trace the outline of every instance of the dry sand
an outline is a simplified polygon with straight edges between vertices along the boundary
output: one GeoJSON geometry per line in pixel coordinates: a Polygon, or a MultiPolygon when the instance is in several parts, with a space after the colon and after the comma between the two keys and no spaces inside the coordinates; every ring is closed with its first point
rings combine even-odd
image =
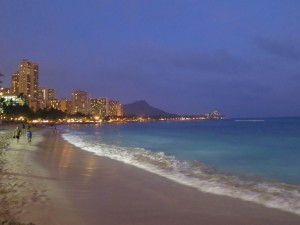
{"type": "Polygon", "coordinates": [[[88,153],[77,148],[62,139],[59,133],[44,129],[39,131],[34,131],[32,144],[27,143],[24,137],[18,143],[12,139],[9,146],[1,157],[5,161],[1,175],[1,189],[6,191],[1,196],[1,208],[5,202],[10,215],[23,222],[33,222],[38,225],[84,225],[88,224],[99,225],[205,225],[215,225],[219,224],[232,225],[300,225],[300,216],[236,199],[204,193],[189,187],[184,186],[159,176],[123,163],[88,153]],[[42,138],[44,132],[46,139],[41,142],[42,138]]]}

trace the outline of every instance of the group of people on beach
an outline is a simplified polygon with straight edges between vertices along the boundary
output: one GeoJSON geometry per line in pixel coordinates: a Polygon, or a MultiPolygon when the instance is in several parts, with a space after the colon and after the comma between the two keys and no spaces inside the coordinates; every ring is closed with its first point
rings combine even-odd
{"type": "MultiPolygon", "coordinates": [[[[17,127],[14,132],[13,134],[13,138],[16,138],[19,142],[20,136],[21,138],[22,131],[20,127],[21,126],[17,126],[17,127]]],[[[30,129],[30,128],[29,124],[26,131],[26,133],[25,133],[29,144],[30,141],[31,143],[32,137],[32,133],[30,129]]],[[[22,129],[25,130],[25,124],[23,124],[22,129]]]]}

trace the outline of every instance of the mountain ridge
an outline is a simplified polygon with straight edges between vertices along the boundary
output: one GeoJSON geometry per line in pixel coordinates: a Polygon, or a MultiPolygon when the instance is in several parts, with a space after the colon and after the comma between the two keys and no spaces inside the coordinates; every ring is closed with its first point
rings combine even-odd
{"type": "Polygon", "coordinates": [[[157,108],[150,105],[144,100],[140,100],[132,103],[126,104],[123,105],[124,115],[128,116],[151,117],[160,116],[169,117],[176,116],[176,114],[169,113],[157,108]]]}

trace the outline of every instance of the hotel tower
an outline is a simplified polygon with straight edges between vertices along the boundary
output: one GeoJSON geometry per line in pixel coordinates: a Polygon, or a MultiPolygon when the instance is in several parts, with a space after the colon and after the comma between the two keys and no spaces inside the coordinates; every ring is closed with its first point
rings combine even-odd
{"type": "Polygon", "coordinates": [[[72,96],[71,104],[72,110],[72,114],[81,113],[87,115],[89,112],[90,102],[87,92],[83,91],[79,89],[75,89],[74,91],[73,89],[72,96]]]}
{"type": "Polygon", "coordinates": [[[12,74],[12,90],[13,94],[17,95],[21,95],[22,93],[25,98],[29,106],[29,107],[36,111],[38,107],[38,94],[39,68],[37,64],[36,64],[25,59],[20,62],[19,67],[19,71],[16,72],[12,74]]]}

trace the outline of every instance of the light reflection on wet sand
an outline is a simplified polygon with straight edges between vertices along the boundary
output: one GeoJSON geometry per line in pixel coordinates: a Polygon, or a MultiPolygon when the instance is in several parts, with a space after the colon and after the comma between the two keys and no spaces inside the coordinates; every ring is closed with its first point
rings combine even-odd
{"type": "Polygon", "coordinates": [[[37,154],[37,159],[44,167],[49,169],[57,181],[64,191],[65,195],[72,203],[67,210],[74,212],[89,224],[108,224],[112,225],[116,224],[129,225],[141,224],[146,225],[154,224],[158,225],[201,224],[226,224],[237,225],[250,224],[254,225],[263,224],[270,224],[274,225],[285,224],[300,224],[300,217],[292,214],[270,209],[254,204],[230,198],[217,196],[209,194],[205,194],[191,188],[170,181],[166,179],[126,164],[117,162],[107,158],[100,157],[88,152],[79,149],[68,143],[61,138],[59,134],[52,134],[47,137],[47,140],[40,145],[40,149],[37,154]]]}

